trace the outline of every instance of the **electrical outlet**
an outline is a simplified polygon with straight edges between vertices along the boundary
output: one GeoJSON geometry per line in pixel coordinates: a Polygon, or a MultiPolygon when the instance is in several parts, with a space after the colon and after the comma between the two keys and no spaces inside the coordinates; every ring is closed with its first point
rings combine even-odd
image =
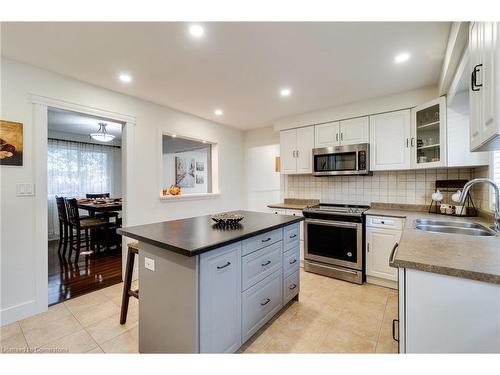
{"type": "Polygon", "coordinates": [[[145,265],[144,263],[145,268],[154,272],[155,270],[155,263],[154,259],[153,259],[146,257],[145,258],[145,265]]]}

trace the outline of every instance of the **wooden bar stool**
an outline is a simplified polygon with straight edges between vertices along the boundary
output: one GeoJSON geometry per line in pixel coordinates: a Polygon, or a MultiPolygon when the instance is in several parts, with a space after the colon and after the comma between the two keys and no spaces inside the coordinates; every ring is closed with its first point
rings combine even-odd
{"type": "Polygon", "coordinates": [[[129,303],[129,298],[132,297],[139,298],[139,290],[132,290],[131,288],[135,257],[138,253],[139,249],[139,242],[132,242],[128,244],[128,249],[126,266],[123,289],[120,319],[120,324],[125,324],[127,316],[129,303]]]}

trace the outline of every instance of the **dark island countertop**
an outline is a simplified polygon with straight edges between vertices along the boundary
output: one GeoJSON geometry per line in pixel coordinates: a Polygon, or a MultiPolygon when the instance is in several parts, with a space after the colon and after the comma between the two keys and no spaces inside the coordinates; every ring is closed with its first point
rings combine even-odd
{"type": "Polygon", "coordinates": [[[244,219],[240,222],[240,226],[234,229],[221,229],[214,227],[215,222],[211,219],[211,215],[208,215],[136,226],[118,229],[118,234],[187,256],[193,256],[275,229],[302,221],[303,217],[248,211],[233,211],[231,212],[243,215],[244,219]]]}

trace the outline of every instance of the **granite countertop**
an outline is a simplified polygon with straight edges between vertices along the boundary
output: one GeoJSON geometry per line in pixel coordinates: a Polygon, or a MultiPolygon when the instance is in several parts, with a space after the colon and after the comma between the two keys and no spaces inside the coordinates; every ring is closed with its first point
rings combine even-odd
{"type": "Polygon", "coordinates": [[[121,235],[187,256],[194,256],[268,231],[286,226],[304,220],[298,216],[290,216],[248,211],[232,211],[245,217],[237,229],[220,229],[215,227],[210,215],[196,217],[123,228],[117,231],[121,235]]]}
{"type": "Polygon", "coordinates": [[[283,203],[270,204],[266,207],[272,208],[283,209],[298,210],[302,210],[308,206],[315,205],[319,204],[319,200],[309,199],[298,199],[286,198],[283,203]]]}
{"type": "Polygon", "coordinates": [[[455,217],[396,209],[370,208],[365,214],[370,215],[406,218],[402,236],[397,249],[394,260],[390,265],[394,267],[407,268],[470,279],[492,283],[500,284],[500,237],[484,237],[454,234],[425,232],[415,229],[415,219],[422,218],[451,221],[464,221],[475,222],[488,227],[493,223],[489,220],[481,217],[455,217]]]}

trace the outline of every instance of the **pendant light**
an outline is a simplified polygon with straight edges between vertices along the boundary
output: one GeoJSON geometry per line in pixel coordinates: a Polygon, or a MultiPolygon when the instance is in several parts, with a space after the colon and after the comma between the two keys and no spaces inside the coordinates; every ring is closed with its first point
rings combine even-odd
{"type": "Polygon", "coordinates": [[[110,134],[106,131],[106,128],[107,124],[100,121],[99,125],[99,129],[98,131],[94,133],[90,133],[90,137],[95,140],[101,142],[108,142],[112,141],[115,137],[114,135],[110,134]]]}

